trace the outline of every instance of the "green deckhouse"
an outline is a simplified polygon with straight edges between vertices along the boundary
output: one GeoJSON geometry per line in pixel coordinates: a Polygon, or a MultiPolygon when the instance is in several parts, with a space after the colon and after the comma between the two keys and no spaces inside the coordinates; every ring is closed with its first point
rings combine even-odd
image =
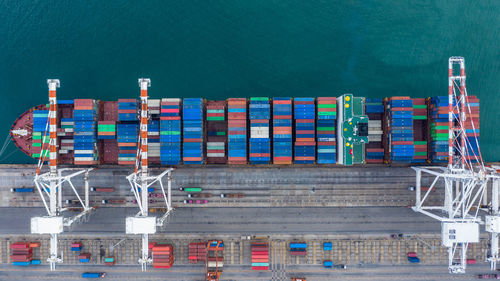
{"type": "Polygon", "coordinates": [[[364,164],[365,160],[365,144],[368,143],[368,118],[365,114],[365,99],[360,97],[355,97],[351,94],[345,94],[337,98],[337,126],[338,130],[337,137],[337,163],[349,166],[355,164],[364,164]]]}

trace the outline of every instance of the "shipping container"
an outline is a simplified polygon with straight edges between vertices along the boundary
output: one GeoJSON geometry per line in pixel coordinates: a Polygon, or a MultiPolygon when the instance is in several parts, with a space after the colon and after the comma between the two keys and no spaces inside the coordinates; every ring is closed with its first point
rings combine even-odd
{"type": "Polygon", "coordinates": [[[337,113],[336,115],[337,102],[335,97],[318,97],[317,100],[316,131],[317,135],[316,137],[317,145],[317,164],[336,164],[336,123],[337,113]]]}
{"type": "Polygon", "coordinates": [[[200,98],[185,98],[183,102],[183,160],[184,164],[205,164],[204,153],[204,127],[203,123],[204,107],[204,101],[200,98]]]}
{"type": "Polygon", "coordinates": [[[206,157],[208,164],[223,164],[227,163],[227,156],[226,152],[227,148],[227,125],[226,113],[227,101],[208,101],[206,104],[206,157]]]}
{"type": "Polygon", "coordinates": [[[250,129],[249,150],[250,148],[249,158],[251,164],[269,164],[271,160],[271,153],[270,126],[269,122],[271,117],[269,99],[265,97],[250,97],[249,111],[250,129]]]}
{"type": "Polygon", "coordinates": [[[229,164],[247,164],[248,159],[247,158],[247,98],[229,98],[228,101],[228,161],[229,164]]]}
{"type": "Polygon", "coordinates": [[[294,164],[311,164],[315,163],[316,155],[316,148],[315,111],[315,98],[294,98],[294,108],[295,130],[294,155],[294,164]]]}
{"type": "Polygon", "coordinates": [[[181,144],[182,140],[181,113],[181,99],[177,98],[164,98],[161,100],[160,119],[160,156],[162,165],[177,165],[181,163],[181,144]]]}

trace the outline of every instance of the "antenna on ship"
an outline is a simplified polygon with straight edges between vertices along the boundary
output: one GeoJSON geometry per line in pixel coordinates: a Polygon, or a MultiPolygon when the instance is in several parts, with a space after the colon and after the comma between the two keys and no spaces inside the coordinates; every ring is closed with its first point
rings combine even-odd
{"type": "Polygon", "coordinates": [[[57,104],[56,89],[60,87],[60,81],[57,79],[47,79],[49,91],[49,112],[44,135],[42,138],[42,149],[39,158],[34,179],[34,182],[48,215],[41,217],[31,217],[31,233],[42,234],[50,234],[50,254],[47,260],[49,262],[51,271],[55,270],[56,263],[62,263],[63,261],[58,252],[58,235],[64,231],[64,226],[68,227],[77,222],[93,210],[95,208],[89,206],[89,172],[94,168],[82,169],[58,169],[57,164],[58,145],[57,144],[57,104]],[[62,206],[63,183],[68,183],[73,191],[82,207],[82,212],[72,217],[64,218],[62,212],[68,210],[62,206]],[[85,196],[83,200],[71,180],[72,178],[80,175],[84,175],[85,189],[85,196]],[[49,171],[45,173],[41,173],[47,154],[49,157],[49,171]],[[49,142],[45,141],[48,136],[49,142]]]}
{"type": "Polygon", "coordinates": [[[147,264],[153,263],[149,255],[149,239],[148,235],[156,233],[156,228],[162,226],[173,209],[171,202],[171,172],[175,169],[169,168],[155,176],[150,176],[148,164],[148,96],[148,89],[151,85],[151,80],[148,78],[140,78],[138,81],[141,93],[140,120],[139,143],[136,158],[135,171],[126,177],[130,184],[140,210],[135,217],[126,217],[126,234],[142,234],[142,240],[141,256],[138,261],[141,265],[143,271],[147,270],[147,264]],[[166,206],[166,213],[160,218],[148,216],[149,206],[148,208],[149,193],[148,189],[155,183],[159,183],[166,206]],[[166,176],[167,180],[167,192],[165,190],[162,179],[166,176]]]}
{"type": "Polygon", "coordinates": [[[448,120],[448,162],[447,167],[438,166],[424,167],[412,167],[416,172],[416,203],[413,210],[431,217],[441,222],[442,244],[448,248],[449,266],[450,273],[465,273],[466,265],[466,254],[469,244],[479,242],[479,225],[484,223],[478,215],[479,210],[487,211],[486,222],[486,231],[491,233],[491,252],[488,258],[491,264],[491,269],[494,270],[499,259],[498,254],[498,236],[500,232],[500,215],[498,209],[498,193],[500,176],[494,169],[485,167],[478,144],[478,137],[472,115],[466,87],[465,63],[463,57],[450,57],[449,62],[448,120]],[[428,196],[439,182],[444,182],[444,201],[442,205],[436,206],[425,205],[428,196]],[[481,208],[481,202],[487,191],[487,186],[490,181],[492,185],[492,193],[491,210],[481,208]],[[435,178],[422,199],[421,192],[422,174],[435,178]],[[459,72],[455,71],[459,68],[459,72]]]}

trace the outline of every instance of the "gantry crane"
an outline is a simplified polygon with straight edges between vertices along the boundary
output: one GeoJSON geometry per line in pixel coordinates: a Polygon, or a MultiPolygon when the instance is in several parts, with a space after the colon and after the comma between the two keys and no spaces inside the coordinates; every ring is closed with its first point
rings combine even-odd
{"type": "Polygon", "coordinates": [[[38,234],[50,234],[50,255],[47,261],[49,262],[51,270],[55,270],[55,264],[64,262],[58,253],[58,234],[62,233],[64,226],[70,226],[74,223],[86,217],[94,208],[89,206],[89,173],[93,168],[83,169],[58,169],[57,164],[57,156],[58,152],[57,143],[57,105],[56,88],[60,88],[60,81],[57,79],[47,79],[49,90],[49,111],[48,120],[42,142],[42,150],[40,154],[34,180],[37,189],[48,215],[41,217],[35,217],[31,218],[31,232],[38,234]],[[63,183],[68,183],[78,199],[84,211],[72,217],[64,218],[62,214],[66,209],[62,205],[62,201],[63,183]],[[71,178],[83,175],[85,184],[84,186],[85,194],[83,201],[71,180],[71,178]],[[41,174],[42,168],[46,160],[47,150],[49,153],[49,171],[45,173],[41,174]],[[49,139],[48,146],[45,141],[48,136],[49,139]]]}
{"type": "Polygon", "coordinates": [[[147,91],[151,84],[150,78],[140,78],[138,81],[141,93],[140,119],[139,144],[136,159],[135,171],[126,177],[130,184],[140,210],[135,217],[126,217],[126,234],[142,234],[142,239],[141,256],[138,261],[141,265],[143,271],[147,270],[147,264],[152,262],[148,252],[149,234],[155,234],[157,226],[162,227],[173,209],[171,203],[171,173],[174,168],[169,168],[165,170],[158,175],[152,177],[149,173],[148,164],[148,95],[147,91]],[[148,188],[157,182],[160,186],[166,206],[166,211],[160,218],[148,216],[148,188]],[[167,191],[166,193],[162,179],[166,176],[167,180],[167,191]]]}
{"type": "Polygon", "coordinates": [[[445,168],[440,166],[422,167],[412,167],[416,172],[416,203],[413,210],[424,214],[440,221],[442,229],[442,245],[448,248],[449,264],[449,273],[464,273],[466,266],[466,254],[469,243],[479,243],[479,225],[484,223],[478,215],[481,205],[481,200],[487,191],[487,186],[491,181],[492,187],[492,195],[493,210],[490,215],[486,217],[486,231],[492,233],[492,247],[490,260],[493,269],[498,259],[498,234],[500,230],[500,217],[498,213],[498,183],[500,178],[494,169],[485,167],[479,148],[476,154],[472,146],[474,142],[478,144],[478,137],[475,132],[476,126],[470,117],[471,111],[465,84],[466,79],[464,57],[450,57],[449,62],[448,121],[449,130],[448,151],[448,164],[445,168]],[[426,199],[439,181],[444,182],[444,201],[442,206],[433,206],[425,205],[426,199]],[[423,173],[435,178],[425,195],[421,197],[421,182],[423,173]],[[474,132],[473,143],[467,138],[466,130],[471,128],[474,132]],[[459,73],[457,73],[457,66],[459,66],[459,73]]]}

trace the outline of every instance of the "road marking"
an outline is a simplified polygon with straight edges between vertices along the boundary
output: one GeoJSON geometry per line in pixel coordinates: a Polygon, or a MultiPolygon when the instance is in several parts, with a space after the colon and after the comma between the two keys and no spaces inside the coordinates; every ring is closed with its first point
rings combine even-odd
{"type": "Polygon", "coordinates": [[[335,243],[336,247],[333,248],[330,254],[330,258],[333,262],[333,259],[334,251],[337,251],[338,248],[338,259],[340,263],[342,260],[342,250],[341,243],[343,242],[339,241],[336,241],[335,243]]]}
{"type": "Polygon", "coordinates": [[[243,241],[240,241],[239,245],[240,249],[239,252],[239,256],[240,264],[243,264],[243,241]]]}
{"type": "Polygon", "coordinates": [[[317,258],[316,254],[317,242],[315,241],[313,241],[313,264],[316,264],[316,258],[317,258]]]}
{"type": "Polygon", "coordinates": [[[232,240],[230,243],[230,254],[231,264],[234,264],[234,243],[232,240]]]}
{"type": "Polygon", "coordinates": [[[397,263],[400,264],[401,262],[401,241],[398,241],[397,250],[397,263]]]}
{"type": "Polygon", "coordinates": [[[384,260],[384,248],[383,248],[385,244],[385,240],[384,242],[379,244],[380,249],[379,251],[380,253],[379,258],[379,262],[382,264],[384,260]]]}

